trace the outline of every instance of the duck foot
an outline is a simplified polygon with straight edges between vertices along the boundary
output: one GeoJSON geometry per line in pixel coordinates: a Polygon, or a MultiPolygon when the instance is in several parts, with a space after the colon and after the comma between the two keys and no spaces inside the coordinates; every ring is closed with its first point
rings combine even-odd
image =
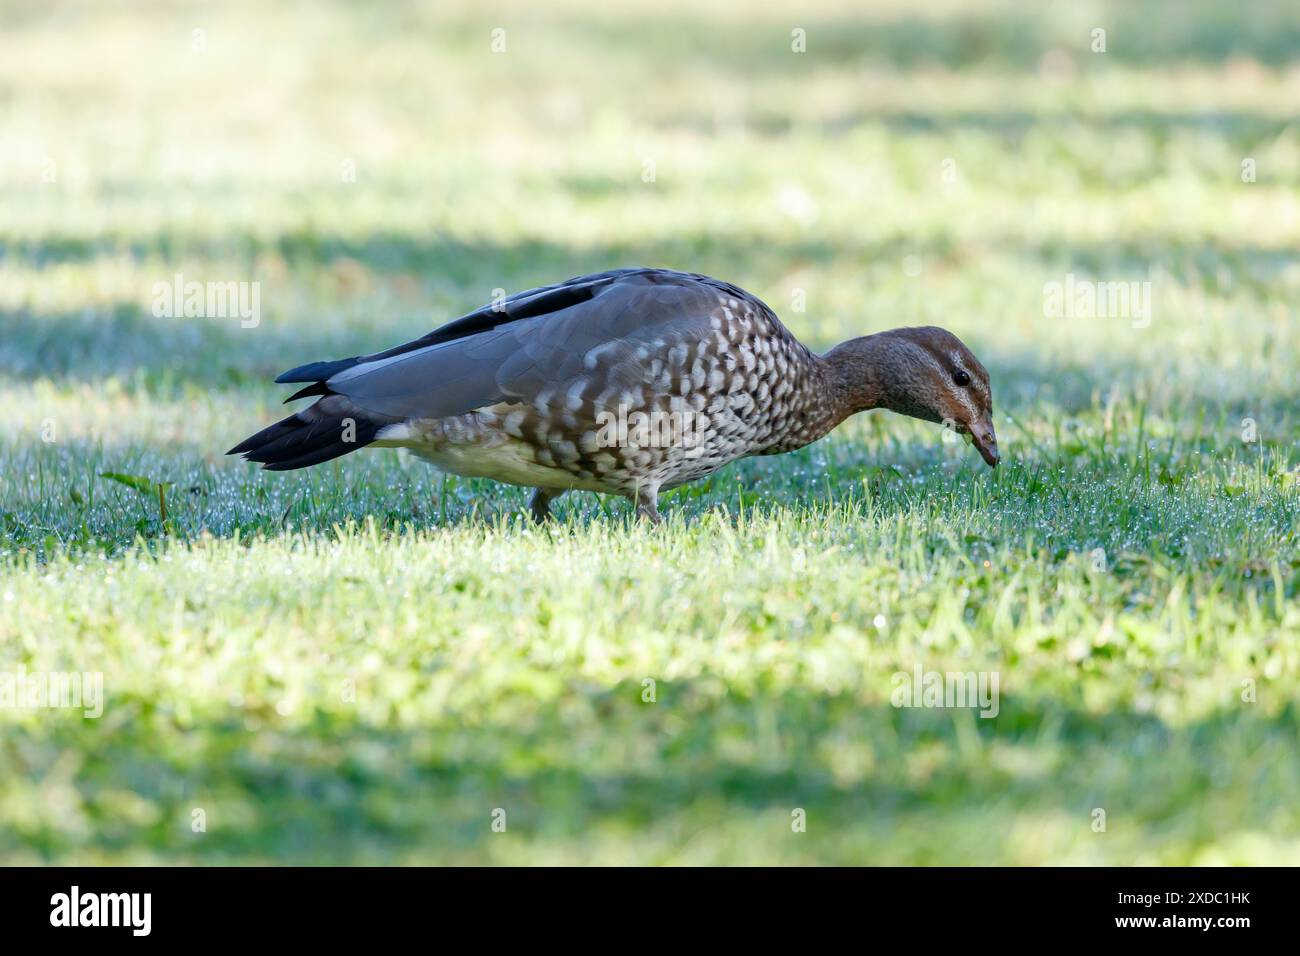
{"type": "Polygon", "coordinates": [[[550,503],[565,493],[565,489],[550,489],[536,488],[532,496],[529,506],[532,518],[539,523],[543,523],[554,519],[550,511],[550,503]]]}
{"type": "Polygon", "coordinates": [[[638,489],[636,496],[636,513],[638,517],[647,520],[652,525],[659,525],[663,520],[657,509],[657,487],[646,487],[638,489]]]}

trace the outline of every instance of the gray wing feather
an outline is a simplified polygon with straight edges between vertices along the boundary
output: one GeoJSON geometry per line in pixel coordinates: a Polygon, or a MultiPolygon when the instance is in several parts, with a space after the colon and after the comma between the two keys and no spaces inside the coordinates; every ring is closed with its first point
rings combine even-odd
{"type": "Polygon", "coordinates": [[[605,378],[612,384],[640,384],[648,373],[643,364],[633,360],[638,346],[660,338],[706,337],[711,334],[711,318],[723,303],[720,291],[698,282],[662,284],[631,276],[611,283],[589,299],[555,312],[513,322],[473,335],[355,366],[328,379],[328,387],[367,412],[399,418],[443,418],[504,401],[533,402],[548,389],[556,390],[584,371],[585,356],[604,345],[612,353],[600,355],[605,378]]]}

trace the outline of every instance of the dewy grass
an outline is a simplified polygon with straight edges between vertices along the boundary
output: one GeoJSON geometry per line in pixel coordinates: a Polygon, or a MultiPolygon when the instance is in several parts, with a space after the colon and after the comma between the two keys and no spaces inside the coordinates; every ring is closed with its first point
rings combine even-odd
{"type": "Polygon", "coordinates": [[[1111,53],[1091,54],[1087,31],[1038,13],[956,3],[918,21],[906,5],[824,2],[806,10],[807,54],[789,51],[790,17],[736,6],[620,5],[619,13],[401,6],[389,19],[340,3],[285,15],[248,3],[211,12],[200,52],[186,8],[84,10],[75,25],[23,15],[5,32],[0,81],[8,100],[0,279],[0,674],[102,674],[102,715],[70,707],[0,707],[0,858],[7,862],[1300,863],[1300,570],[1296,382],[1300,156],[1290,128],[1295,78],[1278,60],[1296,37],[1285,4],[1260,4],[1230,57],[1215,4],[1153,4],[1140,53],[1113,41],[1135,14],[1123,3],[1095,5],[1112,30],[1111,53]],[[942,324],[963,337],[991,369],[1003,465],[994,473],[936,428],[873,412],[798,454],[739,463],[663,497],[664,527],[642,527],[623,501],[566,495],[548,529],[527,521],[524,490],[437,474],[393,452],[365,452],[304,473],[266,475],[220,453],[275,414],[285,367],[390,346],[508,290],[631,263],[706,271],[754,290],[810,345],[904,324],[942,324]],[[151,289],[179,273],[200,282],[259,282],[261,321],[154,316],[151,289]],[[1150,283],[1150,316],[1049,317],[1044,289],[1076,281],[1150,283]],[[895,706],[896,675],[997,675],[997,716],[971,708],[895,706]],[[507,29],[507,52],[490,52],[495,27],[507,29]]]}

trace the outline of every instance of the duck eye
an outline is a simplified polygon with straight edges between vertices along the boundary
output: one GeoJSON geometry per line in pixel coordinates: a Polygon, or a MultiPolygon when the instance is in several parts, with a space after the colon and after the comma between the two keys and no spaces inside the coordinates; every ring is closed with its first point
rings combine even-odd
{"type": "Polygon", "coordinates": [[[963,370],[958,370],[954,372],[953,379],[956,385],[960,387],[964,387],[969,385],[971,380],[968,374],[963,370]]]}

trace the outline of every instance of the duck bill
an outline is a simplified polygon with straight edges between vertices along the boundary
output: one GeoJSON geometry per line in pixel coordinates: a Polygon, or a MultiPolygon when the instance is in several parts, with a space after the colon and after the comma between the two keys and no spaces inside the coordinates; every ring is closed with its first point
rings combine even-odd
{"type": "Polygon", "coordinates": [[[991,425],[982,425],[971,430],[970,435],[971,442],[984,460],[991,467],[996,467],[1000,460],[1000,453],[997,445],[996,436],[991,425]]]}

